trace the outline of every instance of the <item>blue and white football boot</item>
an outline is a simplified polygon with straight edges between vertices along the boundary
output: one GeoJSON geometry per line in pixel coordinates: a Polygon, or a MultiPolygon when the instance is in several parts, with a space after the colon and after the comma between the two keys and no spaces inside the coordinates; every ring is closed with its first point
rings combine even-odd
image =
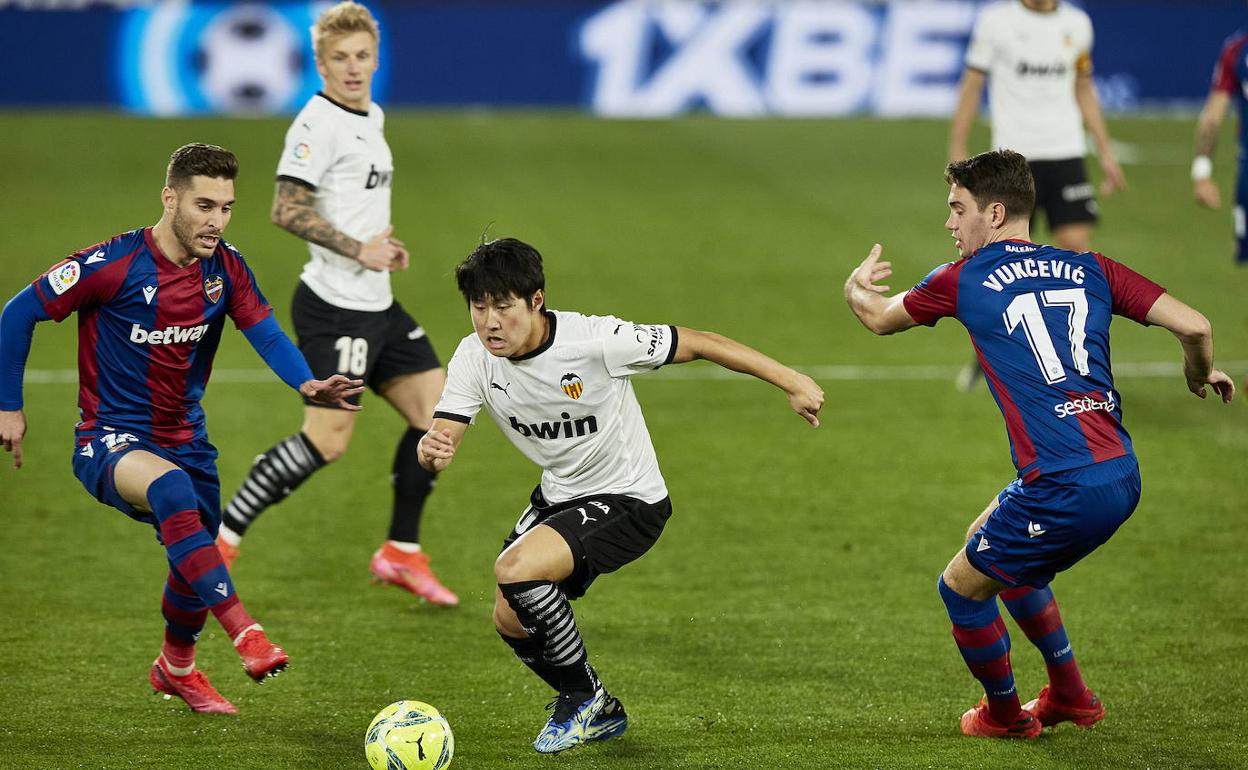
{"type": "Polygon", "coordinates": [[[553,703],[554,711],[534,743],[534,748],[541,753],[553,754],[570,749],[581,743],[591,740],[590,733],[593,723],[607,703],[609,696],[600,685],[589,697],[582,700],[583,693],[560,693],[553,703]]]}
{"type": "Polygon", "coordinates": [[[586,742],[606,740],[621,735],[626,731],[628,724],[628,717],[622,704],[619,699],[612,695],[608,694],[604,705],[597,715],[586,729],[586,735],[584,739],[586,742]]]}

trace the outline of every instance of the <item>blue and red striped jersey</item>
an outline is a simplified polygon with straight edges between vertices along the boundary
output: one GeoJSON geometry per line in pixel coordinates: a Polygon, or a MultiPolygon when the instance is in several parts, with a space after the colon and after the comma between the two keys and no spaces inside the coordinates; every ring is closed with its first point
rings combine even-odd
{"type": "Polygon", "coordinates": [[[1144,323],[1147,313],[1165,289],[1121,264],[1096,253],[1077,253],[1023,241],[1005,241],[988,244],[967,258],[938,267],[903,297],[905,308],[917,323],[933,326],[941,317],[954,316],[967,328],[992,393],[1004,417],[1015,467],[1025,481],[1045,473],[1086,466],[1132,453],[1131,440],[1122,423],[1122,404],[1115,388],[1111,366],[1109,328],[1113,313],[1144,323]]]}
{"type": "Polygon", "coordinates": [[[149,228],[141,228],[81,250],[49,269],[32,284],[45,312],[59,323],[77,310],[79,329],[78,349],[80,430],[108,426],[138,433],[166,447],[206,437],[202,398],[227,315],[242,331],[268,318],[272,311],[240,253],[222,240],[211,257],[180,267],[161,254],[149,228]]]}
{"type": "Polygon", "coordinates": [[[1211,90],[1223,92],[1231,96],[1239,110],[1239,139],[1241,150],[1241,162],[1244,158],[1242,149],[1248,147],[1248,57],[1248,33],[1240,31],[1226,40],[1214,68],[1211,90]]]}

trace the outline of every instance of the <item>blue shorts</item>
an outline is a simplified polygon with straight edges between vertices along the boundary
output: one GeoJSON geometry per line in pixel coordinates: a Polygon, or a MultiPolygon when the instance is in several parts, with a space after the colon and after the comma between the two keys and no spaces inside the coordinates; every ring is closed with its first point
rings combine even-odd
{"type": "Polygon", "coordinates": [[[125,430],[95,430],[76,432],[76,445],[72,460],[74,474],[89,493],[101,502],[119,510],[136,520],[160,528],[153,513],[137,510],[122,498],[115,487],[114,474],[117,463],[128,452],[142,450],[166,459],[188,474],[196,494],[201,520],[211,536],[215,538],[221,523],[220,484],[215,462],[218,455],[216,448],[204,438],[174,447],[164,447],[125,430]]]}
{"type": "Polygon", "coordinates": [[[1039,587],[1047,586],[1056,574],[1069,568],[1107,541],[1135,510],[1141,493],[1141,479],[1136,459],[1133,454],[1089,466],[1043,475],[1026,484],[1019,480],[1013,482],[998,495],[999,506],[967,542],[964,552],[971,564],[984,574],[1009,586],[1029,585],[1039,587]]]}

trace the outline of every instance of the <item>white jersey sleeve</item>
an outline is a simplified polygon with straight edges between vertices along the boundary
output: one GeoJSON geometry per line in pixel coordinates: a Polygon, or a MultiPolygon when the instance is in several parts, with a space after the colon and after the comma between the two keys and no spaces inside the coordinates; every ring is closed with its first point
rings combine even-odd
{"type": "Polygon", "coordinates": [[[434,410],[435,418],[453,419],[462,422],[471,422],[485,403],[485,381],[487,377],[483,364],[482,356],[487,354],[474,334],[462,340],[447,366],[447,379],[442,395],[434,410]]]}
{"type": "Polygon", "coordinates": [[[624,377],[656,369],[672,361],[677,347],[677,331],[675,326],[636,324],[612,317],[603,317],[596,320],[600,331],[603,335],[603,358],[608,373],[613,377],[624,377]]]}
{"type": "Polygon", "coordinates": [[[293,122],[286,135],[285,145],[277,170],[278,177],[289,177],[303,181],[315,188],[320,186],[321,181],[337,156],[335,144],[337,131],[329,121],[308,115],[306,111],[293,122]]]}
{"type": "Polygon", "coordinates": [[[965,66],[986,73],[990,72],[995,58],[994,47],[999,35],[994,28],[994,14],[987,12],[983,12],[978,17],[974,25],[965,60],[965,66]]]}

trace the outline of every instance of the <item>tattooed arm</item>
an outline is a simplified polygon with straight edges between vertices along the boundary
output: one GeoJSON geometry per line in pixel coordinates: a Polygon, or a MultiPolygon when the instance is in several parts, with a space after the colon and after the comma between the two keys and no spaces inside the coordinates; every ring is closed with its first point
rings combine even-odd
{"type": "Polygon", "coordinates": [[[316,194],[313,189],[296,181],[284,178],[278,180],[271,212],[271,221],[296,236],[358,261],[366,268],[376,271],[402,269],[407,266],[407,253],[402,244],[390,238],[392,226],[364,242],[344,234],[327,221],[315,208],[316,194]]]}

